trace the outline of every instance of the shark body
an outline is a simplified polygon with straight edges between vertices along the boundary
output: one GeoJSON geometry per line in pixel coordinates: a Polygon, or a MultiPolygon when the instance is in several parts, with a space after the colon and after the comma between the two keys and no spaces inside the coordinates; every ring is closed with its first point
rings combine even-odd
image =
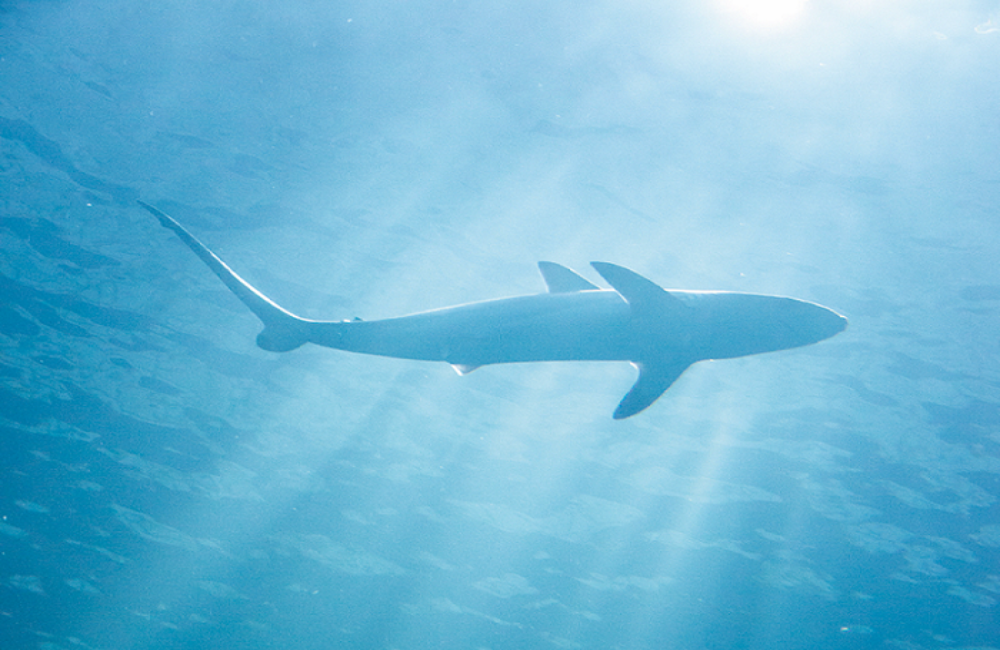
{"type": "Polygon", "coordinates": [[[614,411],[615,420],[630,417],[650,406],[692,364],[702,360],[731,358],[798,347],[824,340],[846,329],[846,318],[818,304],[787,297],[736,292],[667,290],[629,269],[600,261],[591,265],[614,289],[601,289],[573,271],[553,262],[539,262],[539,268],[548,289],[546,293],[482,301],[376,321],[321,321],[299,318],[258,291],[171,217],[142,201],[138,203],[181,239],[265,325],[256,342],[263,349],[276,352],[290,351],[308,343],[362,354],[450,363],[461,375],[490,364],[550,361],[629,361],[639,369],[639,378],[614,411]]]}

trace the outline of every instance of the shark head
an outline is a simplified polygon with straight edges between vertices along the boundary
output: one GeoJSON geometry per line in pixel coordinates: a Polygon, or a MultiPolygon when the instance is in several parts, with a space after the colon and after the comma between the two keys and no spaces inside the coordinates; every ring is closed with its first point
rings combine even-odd
{"type": "Polygon", "coordinates": [[[711,300],[695,300],[701,321],[705,324],[701,329],[704,348],[703,358],[722,359],[795,348],[815,343],[836,335],[847,327],[847,319],[833,310],[811,302],[787,297],[737,293],[699,294],[711,300]]]}

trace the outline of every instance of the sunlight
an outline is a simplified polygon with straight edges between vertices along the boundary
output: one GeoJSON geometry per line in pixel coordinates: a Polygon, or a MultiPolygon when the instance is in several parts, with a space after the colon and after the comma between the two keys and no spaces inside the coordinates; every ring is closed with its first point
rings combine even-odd
{"type": "Polygon", "coordinates": [[[754,28],[768,30],[785,28],[792,24],[803,11],[806,0],[719,0],[719,6],[725,14],[737,17],[747,25],[754,28]]]}

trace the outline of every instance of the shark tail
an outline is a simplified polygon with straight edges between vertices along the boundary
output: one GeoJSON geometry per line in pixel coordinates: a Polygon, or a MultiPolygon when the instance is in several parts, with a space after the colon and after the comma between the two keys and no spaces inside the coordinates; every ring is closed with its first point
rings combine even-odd
{"type": "Polygon", "coordinates": [[[175,220],[171,217],[141,201],[137,203],[158,219],[162,226],[174,232],[264,324],[264,328],[257,337],[257,345],[266,351],[281,352],[293,350],[308,342],[309,321],[301,318],[280,306],[243,279],[224,262],[175,220]]]}

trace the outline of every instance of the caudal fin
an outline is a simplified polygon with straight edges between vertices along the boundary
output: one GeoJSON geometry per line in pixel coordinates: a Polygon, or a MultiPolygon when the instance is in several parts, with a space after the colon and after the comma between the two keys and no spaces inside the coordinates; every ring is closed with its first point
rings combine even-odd
{"type": "Polygon", "coordinates": [[[308,322],[281,307],[244,280],[208,248],[171,217],[142,201],[137,203],[158,219],[162,226],[173,231],[223,282],[264,324],[264,329],[257,337],[257,345],[265,350],[277,352],[289,351],[299,347],[308,341],[306,333],[308,322]]]}

